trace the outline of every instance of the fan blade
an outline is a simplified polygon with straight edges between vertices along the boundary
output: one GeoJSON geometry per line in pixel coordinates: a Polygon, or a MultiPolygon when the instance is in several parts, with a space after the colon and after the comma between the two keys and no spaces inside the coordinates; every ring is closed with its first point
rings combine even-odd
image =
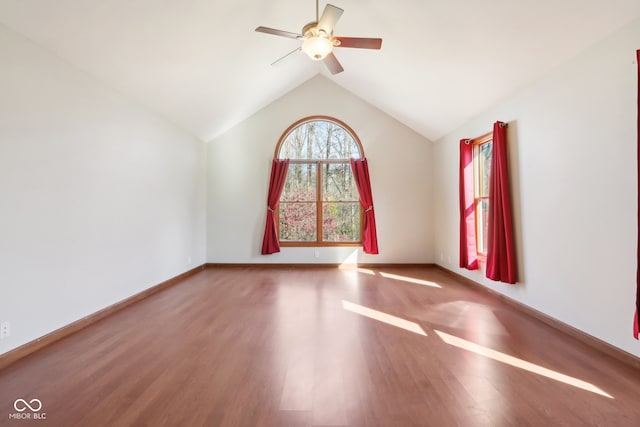
{"type": "Polygon", "coordinates": [[[343,37],[334,37],[333,39],[339,42],[336,47],[358,48],[369,49],[381,49],[382,39],[380,38],[365,38],[343,37]]]}
{"type": "Polygon", "coordinates": [[[284,60],[292,55],[297,52],[301,50],[300,46],[299,48],[296,49],[288,53],[275,61],[271,64],[273,66],[284,60]]]}
{"type": "Polygon", "coordinates": [[[295,33],[274,29],[271,28],[260,26],[255,29],[256,32],[260,32],[268,34],[290,38],[297,39],[304,37],[300,34],[295,33]]]}
{"type": "Polygon", "coordinates": [[[323,61],[326,66],[333,75],[337,74],[344,71],[344,69],[334,54],[331,52],[325,57],[323,61]]]}
{"type": "Polygon", "coordinates": [[[330,4],[327,4],[317,25],[317,29],[324,31],[328,35],[332,34],[333,29],[336,23],[341,16],[344,10],[330,4]]]}

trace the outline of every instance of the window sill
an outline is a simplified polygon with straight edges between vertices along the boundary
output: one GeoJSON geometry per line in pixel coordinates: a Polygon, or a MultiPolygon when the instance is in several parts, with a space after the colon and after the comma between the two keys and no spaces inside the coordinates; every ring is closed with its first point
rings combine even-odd
{"type": "Polygon", "coordinates": [[[282,242],[281,240],[280,245],[282,247],[362,247],[362,242],[320,242],[322,243],[314,242],[282,242]]]}

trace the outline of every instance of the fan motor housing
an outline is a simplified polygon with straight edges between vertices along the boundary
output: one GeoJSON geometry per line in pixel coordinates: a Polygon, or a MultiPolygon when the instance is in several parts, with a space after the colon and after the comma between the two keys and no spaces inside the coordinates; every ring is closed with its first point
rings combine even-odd
{"type": "Polygon", "coordinates": [[[313,21],[306,24],[303,28],[301,33],[307,37],[316,37],[331,38],[332,34],[328,34],[323,30],[318,29],[318,22],[313,21]]]}

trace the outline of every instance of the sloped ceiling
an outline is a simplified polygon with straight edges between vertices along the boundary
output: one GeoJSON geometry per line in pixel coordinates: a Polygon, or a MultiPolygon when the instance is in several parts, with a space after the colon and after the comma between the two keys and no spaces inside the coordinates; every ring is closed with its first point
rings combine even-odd
{"type": "Polygon", "coordinates": [[[346,10],[335,29],[336,35],[384,38],[382,51],[339,49],[335,51],[346,71],[333,77],[323,66],[300,53],[274,67],[269,64],[298,46],[299,41],[253,32],[259,24],[298,33],[304,24],[316,18],[314,0],[0,0],[0,22],[207,142],[319,72],[431,140],[435,140],[615,30],[640,17],[640,0],[331,0],[333,4],[346,10]]]}

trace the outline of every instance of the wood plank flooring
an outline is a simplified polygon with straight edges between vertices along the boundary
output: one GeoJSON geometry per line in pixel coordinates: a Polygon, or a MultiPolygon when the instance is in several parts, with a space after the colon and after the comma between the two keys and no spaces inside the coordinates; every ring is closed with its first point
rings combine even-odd
{"type": "Polygon", "coordinates": [[[255,268],[211,268],[109,317],[0,371],[0,425],[33,426],[363,426],[466,426],[477,427],[490,426],[640,426],[640,372],[553,329],[485,293],[466,287],[437,269],[415,267],[359,269],[277,269],[255,268]],[[35,414],[27,408],[18,414],[34,415],[29,419],[16,419],[15,399],[39,399],[43,408],[35,414]]]}

